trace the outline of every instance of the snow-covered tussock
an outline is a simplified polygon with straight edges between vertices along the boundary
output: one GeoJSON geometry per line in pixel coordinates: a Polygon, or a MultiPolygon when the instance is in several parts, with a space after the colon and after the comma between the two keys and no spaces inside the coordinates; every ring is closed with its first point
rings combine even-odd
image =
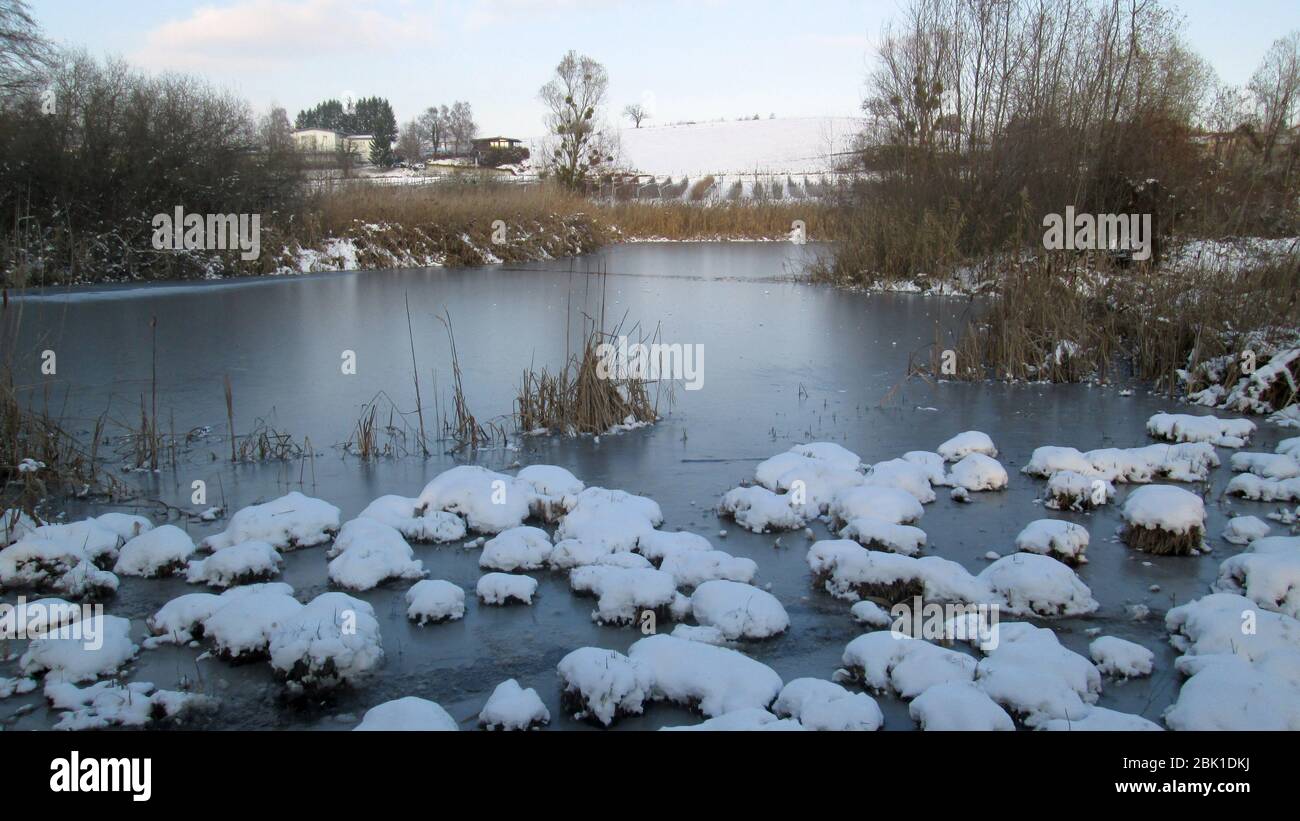
{"type": "Polygon", "coordinates": [[[917,558],[868,550],[853,541],[842,539],[817,541],[809,549],[807,560],[816,581],[831,595],[850,601],[873,598],[896,602],[920,595],[928,600],[954,602],[986,602],[995,598],[987,585],[972,575],[956,562],[933,556],[917,558]]]}
{"type": "Polygon", "coordinates": [[[1033,728],[1052,719],[1077,720],[1084,717],[1095,703],[1102,688],[1100,671],[1089,660],[1062,646],[1053,631],[1021,623],[1004,623],[999,626],[999,644],[977,665],[976,684],[995,701],[1033,728]]]}
{"type": "Polygon", "coordinates": [[[954,650],[943,648],[922,639],[915,639],[887,629],[865,634],[849,642],[843,653],[842,662],[850,677],[876,692],[894,691],[904,700],[916,697],[932,686],[949,682],[971,681],[975,675],[977,662],[973,657],[954,650]]]}
{"type": "Polygon", "coordinates": [[[358,518],[345,523],[327,554],[331,559],[328,565],[328,576],[333,583],[347,589],[361,591],[371,589],[390,579],[417,579],[424,575],[422,562],[414,558],[414,552],[399,531],[374,519],[358,518]]]}
{"type": "Polygon", "coordinates": [[[715,550],[673,549],[663,558],[659,569],[671,576],[676,586],[684,588],[693,588],[712,580],[725,580],[749,584],[757,573],[757,564],[751,559],[733,556],[723,551],[715,550]]]}
{"type": "Polygon", "coordinates": [[[969,491],[978,491],[999,490],[1007,487],[1009,479],[1005,468],[993,458],[981,452],[972,452],[958,461],[952,468],[947,478],[947,482],[955,487],[963,488],[969,491]]]}
{"type": "Polygon", "coordinates": [[[865,693],[852,693],[834,682],[811,678],[799,678],[786,684],[771,709],[777,717],[789,717],[798,721],[805,729],[817,731],[873,731],[879,729],[884,721],[883,714],[873,698],[865,693]]]}
{"type": "Polygon", "coordinates": [[[548,535],[541,529],[529,526],[520,526],[503,531],[493,538],[487,541],[480,556],[479,563],[480,568],[507,572],[542,569],[546,564],[553,548],[548,535]]]}
{"type": "Polygon", "coordinates": [[[1269,525],[1257,517],[1253,516],[1236,516],[1229,520],[1222,534],[1222,538],[1229,543],[1241,545],[1247,544],[1254,540],[1267,536],[1270,531],[1269,525]]]}
{"type": "Polygon", "coordinates": [[[1264,609],[1278,612],[1300,619],[1300,537],[1265,537],[1253,540],[1247,551],[1230,557],[1220,564],[1218,579],[1212,588],[1217,592],[1242,594],[1264,609]]]}
{"type": "MultiPolygon", "coordinates": [[[[45,535],[31,534],[0,550],[0,588],[28,588],[57,591],[73,597],[101,597],[115,592],[119,582],[116,576],[95,566],[93,557],[76,537],[69,534],[46,531],[45,535]]],[[[113,554],[116,554],[116,535],[102,530],[114,540],[113,554]]]]}
{"type": "Polygon", "coordinates": [[[877,463],[870,468],[864,478],[863,483],[872,486],[897,488],[914,496],[919,503],[926,504],[935,501],[936,495],[931,487],[933,473],[932,466],[918,464],[905,459],[893,459],[877,463]]]}
{"type": "Polygon", "coordinates": [[[1107,480],[1089,477],[1074,471],[1064,470],[1050,475],[1046,492],[1045,506],[1051,509],[1081,512],[1094,509],[1112,500],[1116,493],[1114,486],[1107,480]]]}
{"type": "Polygon", "coordinates": [[[570,574],[570,586],[575,593],[595,595],[597,599],[597,608],[592,614],[593,620],[604,623],[621,624],[632,623],[642,611],[649,610],[663,615],[672,604],[677,593],[673,577],[664,571],[651,568],[627,568],[605,565],[588,565],[575,568],[570,574]]]}
{"type": "Polygon", "coordinates": [[[869,548],[886,550],[908,556],[915,556],[927,542],[927,535],[922,529],[913,526],[896,524],[871,516],[860,516],[849,520],[838,533],[840,537],[853,540],[869,548]]]}
{"type": "Polygon", "coordinates": [[[1300,501],[1300,477],[1287,479],[1265,479],[1251,473],[1243,473],[1231,479],[1225,490],[1227,494],[1240,496],[1250,500],[1267,502],[1278,501],[1300,501]]]}
{"type": "Polygon", "coordinates": [[[531,605],[539,583],[530,576],[497,572],[482,575],[476,586],[476,594],[483,603],[491,605],[504,605],[512,603],[531,605]]]}
{"type": "Polygon", "coordinates": [[[419,511],[421,504],[420,499],[386,494],[374,500],[359,514],[359,518],[374,519],[397,530],[410,541],[441,543],[458,540],[466,535],[466,525],[458,515],[440,510],[419,511]]]}
{"type": "Polygon", "coordinates": [[[1104,448],[1083,452],[1070,447],[1044,446],[1035,449],[1030,460],[1022,469],[1024,474],[1046,478],[1063,471],[1070,471],[1092,479],[1099,479],[1111,482],[1146,484],[1158,478],[1188,482],[1206,480],[1210,469],[1221,464],[1212,444],[1203,442],[1188,442],[1174,445],[1158,444],[1132,448],[1104,448]]]}
{"type": "Polygon", "coordinates": [[[496,687],[478,716],[480,726],[488,730],[520,731],[535,729],[550,722],[550,714],[535,689],[521,687],[515,679],[508,679],[496,687]]]}
{"type": "Polygon", "coordinates": [[[1300,462],[1290,455],[1279,453],[1266,453],[1245,452],[1232,455],[1230,461],[1231,469],[1236,472],[1248,472],[1266,479],[1288,479],[1300,476],[1300,462]]]}
{"type": "Polygon", "coordinates": [[[98,615],[79,621],[73,630],[60,631],[55,635],[33,639],[18,661],[19,670],[24,676],[31,677],[44,673],[46,682],[82,682],[113,674],[135,657],[140,648],[129,639],[130,623],[128,619],[110,615],[98,615]]]}
{"type": "Polygon", "coordinates": [[[1121,536],[1131,547],[1159,554],[1194,554],[1203,550],[1205,507],[1201,497],[1183,489],[1167,485],[1148,485],[1130,492],[1121,512],[1125,523],[1121,536]]]}
{"type": "Polygon", "coordinates": [[[1151,675],[1154,665],[1154,653],[1142,645],[1112,636],[1102,636],[1089,643],[1089,654],[1103,675],[1128,678],[1151,675]]]}
{"type": "Polygon", "coordinates": [[[214,587],[225,588],[268,580],[279,574],[282,563],[282,556],[272,545],[263,541],[248,541],[220,549],[207,558],[189,562],[186,575],[187,581],[193,584],[207,584],[214,587]]]}
{"type": "Polygon", "coordinates": [[[1244,446],[1257,427],[1252,421],[1243,419],[1222,419],[1212,416],[1196,416],[1181,414],[1158,413],[1150,417],[1146,425],[1147,431],[1154,437],[1173,442],[1205,442],[1219,446],[1235,448],[1244,446]]]}
{"type": "Polygon", "coordinates": [[[918,724],[923,731],[1011,731],[1016,728],[1010,715],[981,689],[969,681],[957,680],[934,685],[921,692],[909,705],[909,714],[918,724]]]}
{"type": "Polygon", "coordinates": [[[274,630],[268,647],[272,669],[286,681],[292,691],[314,691],[355,684],[370,675],[381,663],[384,656],[378,624],[373,609],[368,603],[339,592],[329,592],[320,595],[291,615],[274,630]]]}
{"type": "Polygon", "coordinates": [[[405,594],[405,600],[408,605],[407,618],[421,625],[461,619],[465,612],[465,593],[460,587],[448,581],[425,579],[415,583],[405,594]]]}
{"type": "Polygon", "coordinates": [[[654,500],[622,491],[590,486],[578,494],[571,509],[563,518],[555,534],[555,540],[573,539],[607,548],[610,552],[634,550],[641,538],[663,522],[662,510],[654,500]]]}
{"type": "Polygon", "coordinates": [[[459,729],[455,720],[437,703],[421,698],[409,696],[403,698],[385,702],[368,710],[353,731],[455,731],[459,729]]]}
{"type": "Polygon", "coordinates": [[[910,524],[919,520],[924,514],[924,509],[914,495],[898,488],[869,485],[851,488],[837,495],[830,506],[831,519],[843,526],[860,517],[872,518],[894,524],[910,524]]]}
{"type": "Polygon", "coordinates": [[[769,667],[735,650],[660,634],[641,639],[629,647],[628,658],[642,662],[650,670],[653,700],[666,700],[698,710],[706,716],[715,717],[740,709],[767,709],[782,689],[782,679],[769,667]]]}
{"type": "Polygon", "coordinates": [[[998,452],[991,438],[985,433],[978,431],[968,431],[958,434],[946,441],[937,448],[937,452],[946,462],[956,462],[973,453],[981,454],[990,457],[996,457],[998,452]]]}
{"type": "Polygon", "coordinates": [[[621,716],[641,714],[645,703],[653,697],[653,671],[646,662],[631,658],[615,651],[592,647],[584,647],[570,652],[557,664],[557,672],[562,684],[562,702],[566,711],[576,719],[588,719],[607,727],[621,716]]]}
{"type": "Polygon", "coordinates": [[[692,613],[701,626],[715,627],[727,640],[766,638],[780,634],[789,628],[789,618],[783,606],[772,594],[751,585],[728,580],[712,580],[699,585],[691,597],[692,613]]]}
{"type": "Polygon", "coordinates": [[[585,484],[565,468],[551,465],[530,465],[518,471],[516,478],[530,486],[535,494],[531,509],[535,516],[547,522],[554,522],[573,508],[577,501],[577,497],[585,488],[585,484]]]}
{"type": "Polygon", "coordinates": [[[314,546],[327,542],[340,528],[340,512],[338,508],[322,500],[305,496],[301,492],[294,491],[282,497],[262,504],[245,507],[234,514],[224,532],[207,537],[201,544],[202,549],[215,551],[243,542],[254,540],[268,542],[281,551],[314,546]]]}
{"type": "Polygon", "coordinates": [[[428,483],[418,497],[418,512],[443,511],[460,515],[475,532],[493,534],[522,525],[529,515],[536,493],[528,482],[478,466],[461,465],[444,472],[428,483]]]}
{"type": "Polygon", "coordinates": [[[1050,556],[1069,564],[1085,563],[1087,559],[1085,555],[1090,539],[1088,530],[1080,525],[1062,520],[1050,519],[1040,519],[1032,522],[1022,530],[1015,540],[1016,550],[1050,556]]]}
{"type": "Polygon", "coordinates": [[[114,727],[143,727],[158,719],[181,719],[188,715],[215,709],[217,701],[204,695],[176,691],[158,690],[150,682],[133,682],[125,684],[114,681],[100,681],[83,689],[69,682],[47,682],[44,694],[52,709],[63,711],[52,729],[59,730],[96,730],[114,727]]]}
{"type": "Polygon", "coordinates": [[[739,526],[756,533],[763,533],[772,530],[791,530],[803,527],[807,523],[801,507],[790,493],[778,494],[759,486],[736,487],[723,495],[719,505],[719,512],[734,519],[739,526]]]}

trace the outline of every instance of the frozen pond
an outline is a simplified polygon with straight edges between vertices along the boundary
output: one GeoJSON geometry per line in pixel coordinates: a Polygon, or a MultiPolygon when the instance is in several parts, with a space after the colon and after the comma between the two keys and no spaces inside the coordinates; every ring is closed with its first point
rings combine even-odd
{"type": "MultiPolygon", "coordinates": [[[[409,299],[426,407],[437,389],[444,407],[451,368],[445,332],[434,316],[446,309],[454,320],[467,400],[480,421],[509,413],[524,369],[561,363],[580,314],[599,312],[603,292],[607,326],[626,314],[625,326],[659,327],[661,339],[704,347],[704,388],[676,393],[676,404],[653,427],[600,438],[525,438],[518,448],[482,451],[476,462],[499,471],[534,463],[561,465],[587,483],[653,497],[663,507],[665,530],[686,529],[710,538],[717,548],[758,562],[757,580],[785,605],[792,627],[780,638],[737,645],[785,678],[831,676],[847,642],[865,631],[849,616],[849,604],[813,587],[805,556],[809,542],[798,532],[784,536],[750,534],[712,512],[721,494],[752,476],[756,463],[801,441],[836,441],[871,463],[934,448],[954,434],[974,428],[992,435],[1011,480],[1006,491],[972,494],[973,504],[959,505],[941,490],[920,523],[930,539],[925,551],[981,571],[988,551],[1011,554],[1015,535],[1034,518],[1066,518],[1091,531],[1090,562],[1077,570],[1102,606],[1091,617],[1051,621],[1064,645],[1087,656],[1088,628],[1139,642],[1157,652],[1155,675],[1123,683],[1106,681],[1100,705],[1158,720],[1180,687],[1163,624],[1165,610],[1206,593],[1221,561],[1239,549],[1218,538],[1228,516],[1263,515],[1273,506],[1220,497],[1230,475],[1224,448],[1207,494],[1209,555],[1189,558],[1140,555],[1116,540],[1119,504],[1135,485],[1120,485],[1118,501],[1086,516],[1044,510],[1044,481],[1018,473],[1036,446],[1127,447],[1151,444],[1144,422],[1156,411],[1191,412],[1141,388],[1123,397],[1119,386],[904,383],[909,357],[935,340],[935,327],[958,328],[974,309],[967,298],[844,292],[797,282],[802,263],[818,248],[780,243],[685,244],[647,243],[613,247],[584,259],[482,269],[379,271],[254,281],[86,289],[17,300],[23,330],[16,381],[48,390],[49,403],[86,430],[106,407],[115,419],[131,420],[151,390],[151,317],[157,317],[157,399],[162,428],[226,430],[223,378],[229,374],[240,433],[259,418],[315,446],[314,464],[228,465],[228,444],[217,438],[194,445],[175,469],[123,475],[149,498],[190,508],[191,482],[205,480],[210,502],[234,510],[296,489],[338,505],[345,521],[383,494],[417,495],[428,480],[464,459],[449,456],[385,458],[366,465],[340,452],[364,404],[382,391],[406,411],[415,407],[405,303],[409,299]],[[57,352],[57,376],[41,376],[39,351],[57,352]],[[341,373],[343,351],[356,352],[356,374],[341,373]],[[1151,610],[1146,620],[1134,619],[1128,607],[1141,603],[1151,610]]],[[[356,595],[375,606],[387,655],[381,676],[368,687],[317,705],[285,707],[265,662],[235,667],[182,646],[143,651],[127,675],[171,690],[187,682],[222,699],[210,726],[350,728],[371,705],[410,694],[436,700],[468,729],[496,684],[512,676],[541,694],[552,714],[551,728],[585,728],[562,714],[555,665],[567,652],[587,644],[624,651],[641,633],[592,623],[593,600],[572,595],[563,576],[543,572],[533,607],[486,608],[474,599],[479,550],[413,544],[430,577],[450,580],[468,591],[464,620],[419,628],[405,620],[404,581],[356,595]]],[[[172,597],[199,589],[179,580],[124,579],[107,612],[131,618],[137,639],[145,635],[144,620],[172,597]]],[[[323,547],[287,553],[283,577],[304,601],[329,588],[323,547]]],[[[38,692],[0,701],[5,728],[43,728],[55,719],[38,692]]],[[[683,710],[658,703],[620,728],[650,728],[699,720],[683,710]]],[[[881,695],[887,729],[912,729],[905,703],[881,695]]],[[[1263,424],[1248,449],[1270,451],[1282,436],[1276,427],[1263,424]]],[[[224,527],[181,522],[197,540],[224,527]]],[[[13,661],[0,663],[0,677],[16,675],[13,661]]],[[[141,505],[125,511],[158,513],[157,505],[141,505]]],[[[832,538],[815,522],[816,538],[832,538]]]]}

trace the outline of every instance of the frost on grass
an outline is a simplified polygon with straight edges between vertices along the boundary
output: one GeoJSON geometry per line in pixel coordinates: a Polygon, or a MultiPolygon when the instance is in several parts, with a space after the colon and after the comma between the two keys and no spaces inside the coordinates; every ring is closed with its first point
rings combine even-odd
{"type": "Polygon", "coordinates": [[[530,576],[497,572],[483,574],[476,586],[476,595],[483,603],[491,605],[506,605],[512,603],[530,605],[539,583],[530,576]]]}
{"type": "Polygon", "coordinates": [[[150,578],[172,575],[185,567],[190,556],[195,550],[195,544],[187,533],[174,525],[166,524],[145,532],[127,541],[120,550],[114,570],[117,574],[150,578]]]}
{"type": "Polygon", "coordinates": [[[521,688],[516,679],[508,679],[496,687],[478,716],[479,725],[488,730],[520,731],[534,729],[549,723],[551,715],[534,688],[521,688]]]}
{"type": "Polygon", "coordinates": [[[866,693],[852,693],[834,682],[812,678],[799,678],[785,684],[771,710],[776,716],[796,719],[805,729],[817,731],[875,731],[884,724],[883,714],[874,699],[866,693]]]}
{"type": "Polygon", "coordinates": [[[779,494],[760,486],[736,487],[723,495],[719,505],[720,514],[731,517],[739,526],[756,533],[763,533],[775,530],[792,530],[800,528],[806,524],[806,520],[797,503],[789,493],[779,494]]]}
{"type": "Polygon", "coordinates": [[[909,715],[923,731],[1011,731],[1015,729],[1014,722],[1009,714],[982,690],[969,681],[960,680],[941,683],[928,688],[909,703],[909,715]]]}
{"type": "Polygon", "coordinates": [[[1032,522],[1019,533],[1015,540],[1016,550],[1050,556],[1071,565],[1086,563],[1085,553],[1089,545],[1090,537],[1087,529],[1075,523],[1053,519],[1040,519],[1032,522]]]}
{"type": "Polygon", "coordinates": [[[1270,531],[1269,525],[1257,517],[1248,515],[1246,516],[1236,516],[1229,520],[1222,534],[1223,539],[1232,544],[1242,545],[1247,544],[1256,539],[1266,537],[1270,531]]]}
{"type": "Polygon", "coordinates": [[[1100,671],[1087,659],[1062,646],[1053,631],[1025,624],[1005,623],[999,625],[999,644],[977,664],[976,684],[995,701],[1032,728],[1056,718],[1076,720],[1083,718],[1098,698],[1102,685],[1100,671]]]}
{"type": "Polygon", "coordinates": [[[970,681],[975,677],[976,659],[960,652],[940,647],[925,640],[912,638],[889,630],[881,630],[865,634],[849,642],[843,653],[842,662],[851,679],[876,692],[894,691],[903,699],[914,698],[932,686],[947,682],[970,681]]]}
{"type": "Polygon", "coordinates": [[[187,582],[194,584],[206,584],[213,587],[224,588],[269,580],[280,573],[283,559],[279,552],[269,543],[255,540],[240,543],[221,549],[204,559],[189,562],[186,574],[187,582]]]}
{"type": "Polygon", "coordinates": [[[605,565],[588,565],[576,568],[570,572],[570,587],[575,593],[592,595],[597,598],[597,607],[591,616],[596,622],[611,624],[631,624],[642,610],[654,611],[658,617],[665,617],[677,594],[675,583],[671,574],[651,568],[627,568],[605,565]]]}
{"type": "Polygon", "coordinates": [[[216,709],[216,700],[200,694],[158,690],[149,682],[120,683],[115,681],[102,681],[83,688],[68,682],[47,682],[43,693],[53,710],[62,711],[58,721],[52,727],[56,730],[97,730],[115,727],[143,727],[156,720],[168,719],[181,720],[188,716],[216,709]]]}
{"type": "Polygon", "coordinates": [[[852,488],[836,496],[830,506],[831,519],[841,527],[856,519],[862,517],[872,518],[895,524],[908,524],[918,521],[924,514],[924,509],[915,496],[899,488],[876,486],[863,486],[852,488]]]}
{"type": "Polygon", "coordinates": [[[518,471],[516,478],[528,484],[535,494],[532,505],[532,514],[546,522],[554,522],[571,510],[576,503],[577,497],[585,488],[585,484],[565,468],[552,465],[530,465],[518,471]]]}
{"type": "Polygon", "coordinates": [[[623,716],[642,714],[646,700],[651,700],[653,688],[653,671],[645,662],[634,659],[615,651],[592,647],[584,647],[570,652],[557,664],[557,672],[562,684],[561,702],[564,709],[575,719],[592,721],[607,727],[623,716]]]}
{"type": "Polygon", "coordinates": [[[360,518],[373,519],[398,530],[406,539],[417,542],[442,543],[463,539],[466,534],[465,522],[456,514],[438,510],[420,511],[420,499],[393,495],[386,495],[374,500],[359,514],[360,518]]]}
{"type": "Polygon", "coordinates": [[[529,515],[535,493],[527,482],[477,466],[460,465],[442,473],[426,485],[418,498],[418,512],[441,511],[457,514],[464,518],[470,529],[480,533],[493,534],[522,525],[529,515]]]}
{"type": "Polygon", "coordinates": [[[1148,676],[1152,673],[1154,666],[1154,652],[1139,644],[1112,636],[1102,636],[1093,640],[1089,646],[1089,655],[1103,675],[1125,678],[1148,676]]]}
{"type": "Polygon", "coordinates": [[[1257,427],[1247,419],[1222,419],[1212,416],[1197,416],[1182,414],[1158,413],[1149,418],[1146,425],[1147,431],[1154,437],[1173,442],[1204,442],[1219,446],[1237,448],[1244,446],[1257,427]]]}
{"type": "Polygon", "coordinates": [[[1090,511],[1112,500],[1116,492],[1112,483],[1104,479],[1090,478],[1080,473],[1066,470],[1053,473],[1049,479],[1046,493],[1045,506],[1051,509],[1081,512],[1090,511]]]}
{"type": "Polygon", "coordinates": [[[539,528],[528,526],[520,526],[503,531],[486,542],[479,559],[479,568],[509,572],[541,569],[546,565],[553,548],[547,533],[539,528]]]}
{"type": "Polygon", "coordinates": [[[1230,461],[1231,469],[1235,472],[1247,472],[1265,479],[1289,479],[1300,476],[1300,462],[1291,456],[1279,453],[1266,453],[1247,452],[1232,454],[1230,461]]]}
{"type": "Polygon", "coordinates": [[[423,698],[409,696],[380,704],[368,710],[353,731],[458,731],[459,727],[454,719],[437,703],[423,698]]]}
{"type": "Polygon", "coordinates": [[[80,630],[62,631],[56,635],[33,639],[18,662],[20,673],[29,677],[44,673],[46,683],[59,681],[78,683],[114,674],[135,656],[140,648],[129,639],[130,623],[128,619],[109,615],[98,615],[80,621],[80,630]],[[87,640],[93,634],[94,641],[87,640]]]}
{"type": "Polygon", "coordinates": [[[749,731],[801,731],[805,729],[799,722],[793,719],[781,719],[766,710],[754,708],[736,710],[716,717],[707,719],[694,725],[661,726],[660,731],[744,732],[749,731]]]}
{"type": "Polygon", "coordinates": [[[852,518],[838,533],[840,537],[853,540],[868,548],[886,550],[908,556],[915,556],[926,543],[927,537],[924,531],[917,527],[895,524],[869,515],[852,518]]]}
{"type": "Polygon", "coordinates": [[[751,585],[728,580],[712,580],[699,585],[691,596],[692,612],[699,625],[717,628],[728,640],[769,638],[789,629],[789,618],[783,606],[772,594],[751,585]]]}
{"type": "Polygon", "coordinates": [[[243,508],[234,514],[224,532],[210,536],[203,540],[201,547],[213,551],[251,540],[266,541],[281,551],[314,546],[328,542],[340,528],[340,512],[338,508],[322,500],[294,491],[284,496],[265,503],[243,508]]]}
{"type": "Polygon", "coordinates": [[[712,580],[724,580],[749,584],[757,573],[757,564],[751,559],[733,556],[723,551],[709,550],[676,549],[668,552],[660,565],[660,570],[672,576],[675,586],[690,589],[712,580]]]}
{"type": "Polygon", "coordinates": [[[974,452],[964,457],[953,466],[948,477],[948,483],[956,487],[960,487],[972,492],[1004,489],[1008,484],[1008,475],[1003,466],[994,459],[980,452],[974,452]]]}
{"type": "Polygon", "coordinates": [[[465,593],[460,587],[446,580],[425,579],[415,583],[404,595],[407,606],[407,618],[421,625],[461,619],[465,612],[465,593]]]}
{"type": "Polygon", "coordinates": [[[376,520],[359,517],[345,524],[327,554],[331,559],[328,565],[328,577],[334,584],[347,589],[360,591],[369,590],[390,579],[418,579],[424,575],[422,562],[414,558],[414,551],[397,530],[376,520]]]}
{"type": "Polygon", "coordinates": [[[278,676],[283,678],[291,691],[321,691],[344,685],[354,685],[368,677],[380,664],[384,657],[378,624],[372,607],[368,603],[339,592],[328,592],[318,596],[291,615],[273,632],[269,646],[271,666],[278,676]]]}
{"type": "Polygon", "coordinates": [[[782,689],[781,677],[769,667],[735,650],[660,634],[638,640],[629,648],[628,655],[630,659],[644,663],[650,670],[653,700],[665,700],[702,712],[705,716],[716,717],[740,709],[767,709],[782,689]]]}
{"type": "Polygon", "coordinates": [[[987,434],[977,431],[966,431],[950,438],[937,448],[937,453],[947,462],[957,462],[971,454],[980,454],[990,457],[996,457],[998,452],[992,440],[987,434]]]}
{"type": "Polygon", "coordinates": [[[1220,564],[1218,579],[1213,586],[1215,592],[1238,594],[1250,599],[1260,607],[1300,619],[1300,537],[1265,537],[1254,540],[1246,551],[1230,557],[1220,564]]]}
{"type": "Polygon", "coordinates": [[[607,548],[610,552],[634,550],[640,538],[662,523],[663,516],[659,505],[651,499],[621,491],[590,486],[578,494],[572,508],[563,518],[555,534],[555,540],[573,539],[607,548]]]}
{"type": "Polygon", "coordinates": [[[1195,555],[1203,550],[1205,508],[1201,497],[1183,489],[1166,485],[1152,485],[1139,488],[1130,493],[1122,509],[1122,516],[1125,523],[1120,536],[1130,547],[1159,555],[1195,555]]]}

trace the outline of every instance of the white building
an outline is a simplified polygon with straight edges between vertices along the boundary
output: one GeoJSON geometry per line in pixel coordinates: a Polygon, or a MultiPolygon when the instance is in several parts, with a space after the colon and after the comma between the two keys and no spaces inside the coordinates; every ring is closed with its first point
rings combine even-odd
{"type": "Polygon", "coordinates": [[[368,162],[374,141],[373,135],[363,134],[349,135],[331,129],[310,128],[293,131],[292,135],[297,149],[308,153],[331,154],[343,150],[350,152],[363,162],[368,162]]]}

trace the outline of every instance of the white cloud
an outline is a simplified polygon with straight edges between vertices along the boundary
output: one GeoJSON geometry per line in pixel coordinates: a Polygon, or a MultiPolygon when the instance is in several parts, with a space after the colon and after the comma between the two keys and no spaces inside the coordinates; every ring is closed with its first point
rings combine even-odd
{"type": "Polygon", "coordinates": [[[619,4],[622,0],[474,0],[469,6],[464,19],[465,28],[475,30],[495,26],[507,25],[529,16],[613,6],[619,4]]]}
{"type": "Polygon", "coordinates": [[[267,70],[287,63],[313,59],[335,59],[339,53],[349,55],[431,43],[437,38],[434,16],[412,9],[408,3],[398,3],[389,10],[370,0],[238,0],[229,4],[201,6],[185,19],[164,23],[145,33],[143,46],[132,56],[135,61],[152,68],[187,70],[267,70]]]}

